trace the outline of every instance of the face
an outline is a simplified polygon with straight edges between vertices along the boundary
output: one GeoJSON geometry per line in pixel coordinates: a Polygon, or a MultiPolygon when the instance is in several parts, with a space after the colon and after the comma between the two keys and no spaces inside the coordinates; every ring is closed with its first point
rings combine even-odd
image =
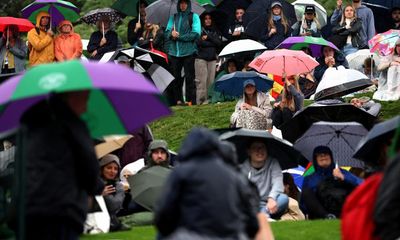
{"type": "Polygon", "coordinates": [[[354,9],[350,6],[349,6],[345,8],[344,12],[345,18],[351,19],[349,18],[354,18],[354,9]]]}
{"type": "Polygon", "coordinates": [[[101,33],[103,30],[102,23],[104,26],[104,30],[107,31],[110,27],[110,22],[108,21],[104,21],[100,22],[98,26],[99,26],[99,29],[101,33]]]}
{"type": "Polygon", "coordinates": [[[40,25],[43,26],[47,26],[49,24],[50,18],[48,17],[42,17],[40,21],[40,25]]]}
{"type": "MultiPolygon", "coordinates": [[[[140,15],[141,21],[148,23],[146,21],[146,14],[145,10],[141,11],[140,10],[140,15]]],[[[150,22],[149,24],[151,24],[150,22]]]]}
{"type": "Polygon", "coordinates": [[[323,55],[326,57],[333,57],[334,55],[334,51],[333,49],[329,47],[325,47],[323,50],[323,55]]]}
{"type": "Polygon", "coordinates": [[[115,180],[117,176],[119,168],[117,164],[115,162],[111,162],[103,167],[102,175],[105,180],[115,180]]]}
{"type": "Polygon", "coordinates": [[[272,9],[272,13],[275,15],[280,15],[281,13],[281,7],[280,7],[276,5],[276,7],[275,5],[272,9]]]}
{"type": "Polygon", "coordinates": [[[312,12],[309,12],[305,13],[305,19],[309,20],[313,20],[314,18],[314,13],[312,12]]]}
{"type": "Polygon", "coordinates": [[[254,94],[254,93],[256,90],[255,86],[251,85],[252,84],[248,84],[248,86],[247,84],[244,90],[246,95],[250,95],[254,94]]]}
{"type": "Polygon", "coordinates": [[[228,73],[231,73],[237,71],[237,69],[235,63],[231,62],[229,62],[228,65],[228,73]]]}
{"type": "Polygon", "coordinates": [[[330,155],[325,153],[321,153],[316,155],[316,159],[318,166],[320,166],[322,168],[328,168],[331,164],[332,160],[330,155]]]}
{"type": "Polygon", "coordinates": [[[354,107],[355,106],[359,108],[363,106],[362,105],[361,101],[357,98],[353,98],[351,101],[351,103],[354,107]]]}
{"type": "Polygon", "coordinates": [[[237,9],[235,12],[235,16],[237,21],[242,21],[242,18],[245,12],[244,9],[237,9]]]}
{"type": "Polygon", "coordinates": [[[357,3],[361,2],[361,0],[353,0],[353,3],[357,3]]]}
{"type": "Polygon", "coordinates": [[[289,76],[288,78],[287,76],[287,81],[291,83],[292,85],[295,84],[295,80],[296,81],[294,76],[289,76]]]}
{"type": "Polygon", "coordinates": [[[70,33],[72,29],[70,25],[63,25],[61,28],[61,32],[64,33],[70,33]]]}
{"type": "Polygon", "coordinates": [[[400,10],[394,10],[392,13],[392,19],[395,20],[393,21],[397,23],[400,22],[400,10]]]}
{"type": "Polygon", "coordinates": [[[181,11],[183,12],[187,10],[188,4],[186,1],[181,1],[179,5],[181,11]]]}
{"type": "Polygon", "coordinates": [[[153,150],[151,154],[151,157],[153,161],[157,164],[159,164],[166,161],[167,159],[167,154],[165,150],[160,148],[153,150]]]}
{"type": "Polygon", "coordinates": [[[252,162],[259,163],[264,162],[267,158],[268,157],[267,150],[265,143],[264,143],[260,141],[256,141],[251,144],[249,149],[248,150],[248,154],[251,161],[252,162]]]}
{"type": "Polygon", "coordinates": [[[206,15],[204,18],[204,25],[208,27],[212,25],[212,20],[210,15],[206,15]]]}
{"type": "Polygon", "coordinates": [[[66,94],[66,101],[69,106],[74,113],[79,116],[87,111],[87,104],[89,96],[89,91],[77,91],[75,92],[70,92],[66,94]]]}

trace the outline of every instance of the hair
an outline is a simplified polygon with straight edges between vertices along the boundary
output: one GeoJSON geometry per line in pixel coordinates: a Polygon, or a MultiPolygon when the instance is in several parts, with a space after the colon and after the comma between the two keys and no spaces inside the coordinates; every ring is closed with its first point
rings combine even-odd
{"type": "Polygon", "coordinates": [[[296,200],[298,200],[299,191],[297,187],[291,174],[286,172],[284,173],[283,174],[283,184],[289,186],[289,191],[288,196],[296,200]]]}
{"type": "Polygon", "coordinates": [[[102,27],[101,23],[103,22],[107,22],[110,26],[111,28],[111,21],[109,17],[105,15],[103,16],[97,21],[96,25],[98,29],[101,29],[102,27]]]}
{"type": "Polygon", "coordinates": [[[142,34],[142,37],[146,39],[150,31],[151,37],[151,38],[155,38],[159,29],[160,29],[159,25],[155,24],[151,24],[150,29],[146,29],[146,28],[145,26],[144,30],[142,34]]]}
{"type": "MultiPolygon", "coordinates": [[[[282,102],[283,106],[288,108],[292,111],[295,111],[295,104],[293,95],[290,92],[287,88],[286,82],[282,93],[282,102]]],[[[298,76],[294,76],[295,81],[294,84],[293,84],[297,91],[301,92],[300,87],[298,81],[298,76]]],[[[284,80],[287,81],[288,81],[288,79],[284,80]]]]}
{"type": "Polygon", "coordinates": [[[253,106],[257,106],[257,90],[256,87],[254,93],[250,96],[248,96],[245,92],[246,91],[243,91],[244,93],[244,102],[253,106]]]}
{"type": "MultiPolygon", "coordinates": [[[[283,12],[283,8],[281,7],[280,6],[281,10],[280,15],[282,24],[283,24],[285,30],[285,34],[287,33],[289,29],[289,25],[288,21],[283,12]]],[[[269,15],[267,25],[269,30],[276,27],[273,20],[273,12],[271,7],[271,13],[269,15]]]]}
{"type": "Polygon", "coordinates": [[[20,33],[18,27],[19,26],[13,25],[9,25],[5,27],[2,37],[5,39],[8,37],[6,35],[7,31],[9,31],[10,34],[9,35],[13,37],[11,38],[15,40],[20,38],[20,33]],[[7,30],[8,28],[9,30],[7,30]]]}
{"type": "MultiPolygon", "coordinates": [[[[318,19],[318,17],[314,12],[314,17],[312,21],[314,21],[316,25],[318,30],[322,29],[321,28],[321,25],[318,19]]],[[[304,24],[306,20],[305,17],[305,13],[302,17],[301,25],[302,24],[304,24]]]]}
{"type": "Polygon", "coordinates": [[[241,6],[237,6],[234,11],[235,14],[236,12],[236,11],[240,9],[246,11],[245,7],[241,6]]]}
{"type": "Polygon", "coordinates": [[[148,5],[148,3],[146,1],[142,0],[141,0],[137,2],[136,5],[136,9],[139,14],[140,6],[141,5],[143,5],[141,4],[145,5],[146,8],[148,5]]]}
{"type": "Polygon", "coordinates": [[[369,57],[365,59],[363,64],[363,68],[366,68],[367,66],[371,66],[371,63],[373,68],[375,67],[375,61],[370,57],[369,57]]]}
{"type": "Polygon", "coordinates": [[[345,22],[345,10],[349,7],[351,7],[353,9],[354,15],[352,20],[356,19],[357,18],[357,14],[355,9],[352,5],[348,4],[344,9],[343,7],[341,21],[340,20],[340,25],[343,25],[345,22]]]}

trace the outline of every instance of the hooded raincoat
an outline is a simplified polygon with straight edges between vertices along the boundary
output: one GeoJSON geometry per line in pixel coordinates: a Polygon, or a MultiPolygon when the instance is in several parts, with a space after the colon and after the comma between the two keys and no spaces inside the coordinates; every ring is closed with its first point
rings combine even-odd
{"type": "Polygon", "coordinates": [[[57,61],[63,61],[80,58],[82,54],[82,44],[80,35],[74,32],[73,27],[73,26],[70,21],[66,20],[64,20],[59,24],[58,29],[60,33],[55,39],[54,41],[55,51],[55,57],[57,61]],[[72,28],[70,33],[63,33],[62,34],[61,29],[63,25],[68,25],[72,28]]]}
{"type": "Polygon", "coordinates": [[[30,30],[27,35],[29,52],[29,64],[31,66],[45,63],[49,63],[53,62],[55,58],[54,53],[54,42],[53,37],[46,33],[47,30],[40,26],[41,18],[44,17],[50,17],[49,13],[45,12],[41,12],[37,15],[36,22],[36,27],[30,30]]]}

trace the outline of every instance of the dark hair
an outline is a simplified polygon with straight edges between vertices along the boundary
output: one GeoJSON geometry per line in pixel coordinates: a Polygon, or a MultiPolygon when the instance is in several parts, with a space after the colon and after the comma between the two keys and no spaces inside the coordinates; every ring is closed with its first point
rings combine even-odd
{"type": "Polygon", "coordinates": [[[246,11],[246,8],[242,6],[237,6],[235,9],[235,14],[237,10],[241,9],[245,11],[246,11]]]}
{"type": "Polygon", "coordinates": [[[299,191],[297,187],[291,174],[286,172],[284,173],[283,174],[283,184],[289,186],[289,191],[288,196],[296,200],[298,200],[298,197],[299,191]]]}
{"type": "Polygon", "coordinates": [[[139,14],[140,5],[143,5],[141,4],[145,5],[146,8],[149,4],[145,1],[143,0],[141,0],[137,2],[136,5],[136,9],[139,14]]]}

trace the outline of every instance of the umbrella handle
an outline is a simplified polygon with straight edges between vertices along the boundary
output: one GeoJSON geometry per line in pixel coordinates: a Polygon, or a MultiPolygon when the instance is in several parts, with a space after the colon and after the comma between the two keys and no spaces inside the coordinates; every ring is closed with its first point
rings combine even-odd
{"type": "Polygon", "coordinates": [[[9,26],[7,26],[7,36],[6,45],[8,48],[9,44],[9,26]]]}
{"type": "Polygon", "coordinates": [[[140,23],[140,3],[141,5],[140,0],[138,2],[139,9],[138,16],[138,23],[140,23]]]}
{"type": "Polygon", "coordinates": [[[104,22],[102,20],[102,30],[103,38],[105,38],[104,29],[104,22]]]}

